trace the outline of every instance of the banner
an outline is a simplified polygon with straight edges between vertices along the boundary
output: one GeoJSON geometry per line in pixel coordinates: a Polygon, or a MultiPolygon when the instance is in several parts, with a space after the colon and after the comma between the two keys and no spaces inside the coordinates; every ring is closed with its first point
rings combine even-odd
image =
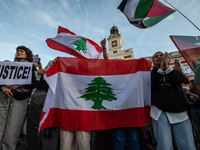
{"type": "Polygon", "coordinates": [[[32,63],[24,62],[6,62],[0,61],[0,85],[4,85],[23,84],[31,84],[32,76],[32,63]]]}
{"type": "Polygon", "coordinates": [[[145,59],[125,60],[109,60],[66,58],[57,57],[57,62],[51,66],[44,76],[46,81],[49,85],[49,89],[43,109],[40,125],[40,130],[49,127],[56,126],[64,130],[99,130],[116,128],[121,127],[141,127],[152,121],[149,115],[151,103],[151,80],[150,78],[151,62],[145,59]]]}

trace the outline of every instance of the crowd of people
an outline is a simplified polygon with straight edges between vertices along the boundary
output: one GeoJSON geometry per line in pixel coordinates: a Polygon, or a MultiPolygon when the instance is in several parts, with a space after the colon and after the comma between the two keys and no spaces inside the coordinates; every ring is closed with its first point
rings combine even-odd
{"type": "MultiPolygon", "coordinates": [[[[174,68],[169,68],[170,60],[167,52],[163,53],[159,51],[153,55],[152,60],[154,67],[151,72],[151,102],[152,102],[150,114],[152,118],[153,135],[152,137],[156,144],[152,146],[152,142],[149,142],[145,136],[146,128],[144,127],[126,127],[106,130],[90,131],[86,131],[58,130],[59,132],[57,147],[58,150],[91,150],[91,136],[94,136],[94,150],[122,150],[126,147],[131,150],[149,150],[153,149],[164,150],[170,150],[174,149],[183,150],[195,150],[196,148],[194,137],[193,127],[197,128],[197,135],[199,135],[198,131],[200,131],[200,65],[197,66],[195,74],[195,79],[189,81],[188,77],[184,75],[177,59],[174,63],[174,68]],[[185,91],[182,87],[182,83],[189,85],[189,89],[185,91]]],[[[49,61],[48,65],[43,70],[41,62],[37,62],[33,64],[32,71],[32,84],[28,85],[0,85],[0,150],[15,150],[25,119],[27,123],[26,129],[27,146],[28,150],[41,150],[43,147],[42,141],[43,135],[43,130],[38,133],[40,118],[49,86],[44,79],[43,76],[53,63],[57,63],[55,58],[53,61],[49,61]],[[19,95],[14,91],[20,88],[27,89],[28,93],[19,95]],[[29,106],[27,101],[31,98],[29,106]]],[[[16,48],[16,53],[14,61],[23,63],[24,62],[33,62],[33,55],[31,50],[23,45],[16,48]]],[[[109,59],[108,56],[106,46],[106,39],[102,39],[101,43],[104,59],[109,59]]]]}

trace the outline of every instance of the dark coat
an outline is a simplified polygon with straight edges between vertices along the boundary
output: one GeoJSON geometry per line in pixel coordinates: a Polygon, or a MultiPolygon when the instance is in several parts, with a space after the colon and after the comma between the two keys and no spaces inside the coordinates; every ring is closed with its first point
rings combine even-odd
{"type": "Polygon", "coordinates": [[[151,98],[152,104],[163,111],[168,112],[173,112],[177,113],[181,112],[186,111],[186,96],[181,86],[182,83],[187,83],[187,81],[186,79],[180,71],[174,70],[173,70],[167,74],[162,75],[162,74],[157,72],[158,70],[158,68],[154,67],[151,72],[151,90],[152,90],[151,94],[151,98]]]}

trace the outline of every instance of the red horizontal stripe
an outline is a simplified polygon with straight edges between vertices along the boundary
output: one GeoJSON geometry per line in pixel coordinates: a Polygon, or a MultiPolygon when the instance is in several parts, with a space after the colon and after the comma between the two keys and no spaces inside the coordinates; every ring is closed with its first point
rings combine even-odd
{"type": "Polygon", "coordinates": [[[74,56],[78,58],[85,58],[85,57],[73,49],[71,49],[71,48],[60,43],[51,39],[52,38],[48,38],[46,41],[47,45],[51,48],[59,51],[67,53],[74,56]]]}
{"type": "MultiPolygon", "coordinates": [[[[41,130],[45,128],[55,126],[61,128],[59,129],[68,130],[100,130],[116,128],[121,127],[140,127],[147,126],[145,125],[151,123],[150,112],[150,106],[145,106],[147,107],[139,108],[135,108],[123,110],[113,111],[88,111],[72,110],[68,110],[55,108],[51,108],[47,117],[40,129],[41,130]]],[[[42,115],[43,117],[44,115],[44,111],[42,115]]]]}
{"type": "Polygon", "coordinates": [[[92,45],[94,46],[97,51],[97,52],[101,53],[102,51],[102,49],[98,44],[91,40],[87,38],[88,42],[92,45]]]}
{"type": "Polygon", "coordinates": [[[144,58],[131,60],[114,60],[94,59],[84,59],[72,58],[62,57],[58,57],[57,62],[54,67],[51,67],[46,73],[47,77],[57,73],[57,72],[70,73],[68,74],[83,75],[101,76],[114,75],[119,75],[130,74],[135,73],[139,71],[150,71],[152,62],[145,59],[144,58]]]}

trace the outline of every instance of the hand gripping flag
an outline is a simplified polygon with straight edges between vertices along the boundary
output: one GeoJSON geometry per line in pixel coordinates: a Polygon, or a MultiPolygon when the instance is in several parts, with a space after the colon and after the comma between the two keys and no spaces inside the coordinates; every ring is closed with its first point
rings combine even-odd
{"type": "Polygon", "coordinates": [[[177,48],[188,64],[193,71],[195,72],[197,64],[200,63],[200,36],[170,36],[171,39],[177,48]]]}
{"type": "Polygon", "coordinates": [[[74,56],[78,58],[91,58],[96,59],[100,57],[102,50],[102,48],[97,44],[91,40],[87,38],[80,36],[79,36],[65,28],[59,26],[58,29],[58,33],[56,37],[54,38],[48,38],[46,41],[46,42],[50,48],[63,52],[67,53],[74,56]]]}
{"type": "Polygon", "coordinates": [[[51,68],[45,73],[45,79],[49,86],[50,87],[44,105],[40,123],[40,130],[49,127],[56,126],[64,130],[99,130],[116,128],[121,127],[139,127],[146,126],[146,124],[151,122],[150,114],[151,96],[151,83],[150,76],[151,62],[143,58],[135,60],[113,60],[91,59],[63,58],[58,56],[57,63],[53,64],[51,68]]]}
{"type": "Polygon", "coordinates": [[[174,12],[175,10],[172,9],[164,5],[160,2],[157,0],[123,0],[119,6],[118,7],[119,10],[126,16],[130,23],[139,28],[143,28],[142,29],[150,27],[156,24],[174,12]]]}

